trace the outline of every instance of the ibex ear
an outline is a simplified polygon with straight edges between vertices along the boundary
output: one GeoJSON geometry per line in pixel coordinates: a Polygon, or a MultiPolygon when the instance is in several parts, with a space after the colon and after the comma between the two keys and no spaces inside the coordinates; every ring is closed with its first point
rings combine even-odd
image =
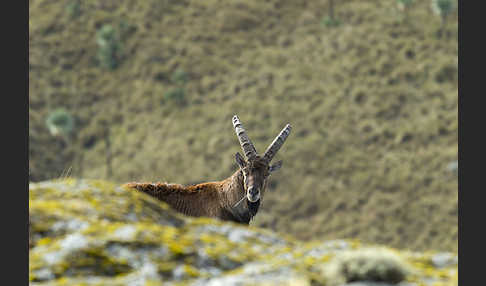
{"type": "Polygon", "coordinates": [[[235,155],[235,159],[237,164],[238,164],[240,168],[244,168],[246,165],[246,163],[244,159],[240,153],[238,151],[235,155]]]}
{"type": "Polygon", "coordinates": [[[270,166],[269,168],[269,172],[271,173],[276,171],[280,169],[282,167],[283,161],[281,160],[275,163],[275,164],[270,166]]]}

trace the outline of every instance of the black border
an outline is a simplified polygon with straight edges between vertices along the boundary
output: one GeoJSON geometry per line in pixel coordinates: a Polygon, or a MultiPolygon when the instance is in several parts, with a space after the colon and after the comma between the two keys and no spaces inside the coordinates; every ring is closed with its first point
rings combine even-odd
{"type": "Polygon", "coordinates": [[[4,218],[0,222],[2,226],[2,257],[6,263],[2,272],[2,279],[6,284],[29,285],[29,272],[28,265],[29,261],[28,234],[28,148],[28,94],[29,72],[28,66],[29,24],[29,18],[28,1],[11,1],[2,10],[2,49],[3,55],[2,97],[4,102],[1,114],[3,126],[2,147],[4,155],[2,159],[4,181],[7,185],[2,186],[3,200],[0,217],[4,218]]]}
{"type": "Polygon", "coordinates": [[[477,178],[481,176],[483,168],[471,166],[471,157],[479,157],[478,149],[485,146],[481,127],[474,127],[473,123],[481,123],[481,118],[477,117],[482,113],[479,109],[483,109],[484,105],[471,103],[471,99],[479,99],[483,94],[481,86],[475,87],[471,84],[480,81],[484,74],[480,70],[475,71],[470,68],[478,61],[474,52],[484,52],[484,44],[480,45],[483,41],[478,38],[474,30],[478,28],[479,21],[473,24],[473,20],[485,18],[482,14],[472,15],[474,10],[481,11],[470,5],[475,2],[458,0],[458,7],[459,27],[458,34],[458,61],[459,65],[458,84],[458,157],[459,165],[458,174],[459,178],[458,199],[458,285],[480,285],[482,280],[478,274],[475,278],[473,274],[481,273],[482,263],[474,263],[472,256],[475,253],[485,253],[478,248],[484,241],[481,213],[476,210],[482,209],[473,206],[473,202],[480,203],[485,201],[471,199],[470,195],[480,193],[484,188],[484,184],[471,182],[473,176],[477,178]],[[467,38],[474,38],[473,43],[467,43],[467,38]],[[464,7],[464,2],[468,3],[469,8],[464,7]],[[465,139],[469,132],[469,142],[465,139]],[[466,235],[469,230],[470,236],[466,235]]]}

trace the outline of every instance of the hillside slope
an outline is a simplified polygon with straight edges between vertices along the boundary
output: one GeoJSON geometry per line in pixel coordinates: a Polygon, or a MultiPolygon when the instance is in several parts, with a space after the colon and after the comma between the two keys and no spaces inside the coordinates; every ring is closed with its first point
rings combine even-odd
{"type": "Polygon", "coordinates": [[[339,27],[327,27],[320,22],[327,13],[327,1],[254,0],[240,1],[154,1],[81,1],[79,6],[62,5],[55,1],[29,0],[29,169],[31,182],[57,177],[72,166],[72,177],[106,178],[105,126],[109,126],[113,169],[110,179],[121,183],[135,180],[190,183],[223,179],[235,171],[234,154],[240,148],[230,121],[233,114],[238,114],[258,150],[262,152],[287,122],[292,124],[293,132],[274,160],[284,159],[284,167],[272,179],[254,224],[305,239],[357,238],[369,242],[414,249],[457,250],[457,174],[453,166],[457,159],[457,102],[458,98],[457,59],[457,18],[450,17],[445,38],[436,38],[441,19],[432,13],[429,1],[420,1],[411,9],[408,22],[402,21],[394,1],[362,0],[337,1],[336,13],[341,20],[339,27]],[[98,66],[96,34],[107,23],[119,33],[122,56],[116,69],[110,71],[98,66]],[[47,114],[59,107],[64,107],[76,117],[76,135],[67,143],[50,135],[45,124],[47,114]],[[180,71],[185,71],[184,102],[180,104],[164,96],[178,86],[172,79],[180,71]]]}

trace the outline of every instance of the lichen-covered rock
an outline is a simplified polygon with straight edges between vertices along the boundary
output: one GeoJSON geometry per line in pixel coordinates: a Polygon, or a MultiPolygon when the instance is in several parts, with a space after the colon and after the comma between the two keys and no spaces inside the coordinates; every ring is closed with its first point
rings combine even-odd
{"type": "Polygon", "coordinates": [[[108,182],[69,179],[29,184],[30,240],[29,268],[31,285],[158,285],[162,284],[185,285],[332,285],[340,282],[349,283],[403,283],[400,285],[457,285],[457,255],[449,253],[429,254],[405,252],[381,247],[382,251],[393,253],[393,263],[386,266],[382,255],[377,258],[369,248],[356,241],[340,240],[304,243],[261,229],[205,218],[186,217],[171,210],[167,205],[144,194],[120,187],[108,182]],[[352,265],[362,281],[352,281],[340,273],[345,265],[352,265]],[[387,281],[387,275],[377,276],[380,270],[384,273],[400,273],[393,276],[393,281],[387,281]],[[364,272],[359,269],[362,261],[366,268],[364,272]],[[331,275],[328,269],[339,269],[331,275]],[[379,277],[379,281],[365,281],[379,277]],[[352,261],[353,257],[359,257],[357,261],[352,261]]]}

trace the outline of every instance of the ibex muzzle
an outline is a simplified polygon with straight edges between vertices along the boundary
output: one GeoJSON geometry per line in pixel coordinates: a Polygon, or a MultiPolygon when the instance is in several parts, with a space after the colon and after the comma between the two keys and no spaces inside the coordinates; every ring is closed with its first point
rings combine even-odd
{"type": "Polygon", "coordinates": [[[268,147],[263,156],[259,156],[253,144],[249,138],[238,117],[235,115],[232,120],[235,131],[246,159],[246,160],[238,153],[235,154],[236,161],[243,173],[244,177],[244,186],[247,198],[250,203],[254,203],[260,200],[266,188],[266,181],[271,173],[279,169],[282,165],[282,161],[278,161],[275,165],[270,165],[271,160],[281,147],[290,133],[291,127],[288,123],[280,133],[268,147]]]}

